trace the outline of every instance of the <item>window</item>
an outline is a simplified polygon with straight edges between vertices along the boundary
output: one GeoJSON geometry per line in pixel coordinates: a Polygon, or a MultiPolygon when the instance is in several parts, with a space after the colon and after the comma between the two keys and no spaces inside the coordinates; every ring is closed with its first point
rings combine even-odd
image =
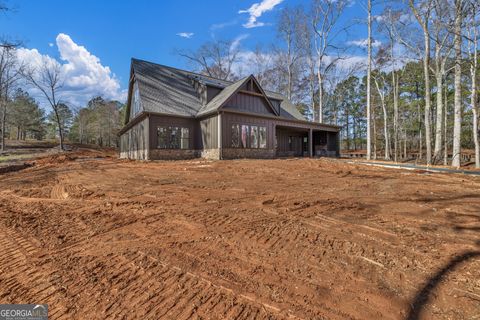
{"type": "Polygon", "coordinates": [[[231,131],[232,137],[231,146],[234,148],[239,148],[240,146],[240,125],[236,124],[235,124],[233,125],[232,126],[232,133],[231,131]]]}
{"type": "Polygon", "coordinates": [[[267,148],[267,128],[262,126],[254,126],[234,124],[232,127],[231,147],[236,148],[267,148]]]}
{"type": "Polygon", "coordinates": [[[157,129],[157,133],[158,139],[157,148],[161,149],[165,149],[168,148],[169,141],[166,127],[158,127],[157,129]]]}
{"type": "Polygon", "coordinates": [[[256,126],[251,126],[250,129],[250,148],[258,148],[258,127],[256,126]]]}
{"type": "Polygon", "coordinates": [[[244,148],[248,148],[248,142],[249,130],[249,126],[247,125],[242,125],[241,128],[241,137],[242,147],[244,148]]]}
{"type": "Polygon", "coordinates": [[[189,128],[181,128],[181,146],[180,144],[181,149],[189,149],[189,128]]]}
{"type": "Polygon", "coordinates": [[[158,140],[157,144],[157,148],[162,149],[189,149],[190,143],[189,128],[181,127],[162,127],[158,126],[157,129],[157,136],[158,140]]]}
{"type": "Polygon", "coordinates": [[[267,128],[265,127],[259,127],[259,148],[267,148],[267,128]]]}

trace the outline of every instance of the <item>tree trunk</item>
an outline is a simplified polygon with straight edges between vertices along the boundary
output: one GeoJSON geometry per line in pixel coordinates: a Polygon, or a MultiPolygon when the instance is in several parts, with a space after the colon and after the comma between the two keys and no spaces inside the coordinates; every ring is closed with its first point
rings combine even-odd
{"type": "Polygon", "coordinates": [[[447,78],[445,78],[444,103],[445,107],[444,114],[444,126],[443,124],[444,132],[444,158],[443,163],[446,167],[448,164],[448,147],[447,134],[448,106],[448,97],[447,93],[448,89],[447,82],[447,78]]]}
{"type": "Polygon", "coordinates": [[[437,61],[436,64],[436,69],[435,71],[437,91],[436,100],[436,126],[435,137],[434,152],[433,159],[434,163],[440,159],[440,155],[442,150],[442,142],[443,120],[443,71],[439,64],[441,62],[437,61]]]}
{"type": "Polygon", "coordinates": [[[323,123],[323,77],[320,71],[320,67],[319,65],[317,74],[318,80],[318,92],[319,96],[318,115],[318,121],[319,123],[323,123]]]}
{"type": "Polygon", "coordinates": [[[368,21],[367,25],[368,31],[368,40],[367,38],[368,53],[367,84],[367,104],[366,108],[367,118],[367,160],[371,160],[371,80],[372,58],[372,41],[371,37],[372,37],[371,33],[372,17],[371,18],[372,5],[371,0],[368,0],[368,21]]]}
{"type": "Polygon", "coordinates": [[[5,151],[5,139],[6,121],[6,102],[2,101],[2,114],[1,133],[1,147],[0,151],[3,152],[5,151]]]}
{"type": "Polygon", "coordinates": [[[462,112],[461,89],[461,77],[462,73],[461,69],[462,41],[461,35],[462,29],[462,0],[455,0],[455,33],[454,37],[455,57],[455,63],[454,72],[455,76],[454,81],[454,126],[453,139],[452,162],[452,166],[459,168],[461,164],[461,130],[462,112]]]}
{"type": "Polygon", "coordinates": [[[398,76],[395,76],[395,71],[392,71],[392,73],[393,87],[392,85],[393,91],[394,119],[394,161],[397,162],[398,160],[398,116],[399,118],[398,112],[399,114],[398,107],[398,103],[399,85],[398,76]]]}
{"type": "Polygon", "coordinates": [[[425,104],[424,117],[425,133],[426,155],[426,159],[427,165],[431,164],[432,157],[431,142],[431,126],[430,122],[431,104],[430,79],[429,71],[430,57],[430,38],[428,32],[428,30],[424,30],[424,34],[425,50],[423,67],[424,67],[425,93],[425,104]]]}
{"type": "Polygon", "coordinates": [[[63,134],[63,130],[60,118],[58,113],[57,106],[53,107],[55,114],[58,127],[59,136],[60,140],[60,148],[62,151],[65,150],[64,147],[63,134]]]}
{"type": "MultiPolygon", "coordinates": [[[[480,146],[479,142],[478,121],[478,114],[477,91],[477,76],[478,60],[477,37],[477,26],[473,25],[473,62],[470,67],[471,77],[471,105],[473,116],[473,137],[475,149],[475,167],[480,169],[480,146]]],[[[475,10],[472,14],[473,17],[476,17],[475,10]]]]}

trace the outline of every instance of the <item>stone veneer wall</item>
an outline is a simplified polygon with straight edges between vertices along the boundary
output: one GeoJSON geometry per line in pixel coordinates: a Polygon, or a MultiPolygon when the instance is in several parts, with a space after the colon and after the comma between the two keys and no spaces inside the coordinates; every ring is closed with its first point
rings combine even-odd
{"type": "Polygon", "coordinates": [[[268,159],[275,158],[275,149],[254,149],[232,148],[226,148],[222,150],[222,159],[236,159],[249,158],[268,159]]]}
{"type": "Polygon", "coordinates": [[[201,150],[200,154],[201,158],[214,160],[218,160],[220,155],[220,153],[218,148],[214,149],[207,149],[201,150]]]}
{"type": "Polygon", "coordinates": [[[151,149],[150,152],[150,159],[153,160],[174,160],[191,159],[200,157],[200,151],[198,150],[182,149],[151,149]]]}

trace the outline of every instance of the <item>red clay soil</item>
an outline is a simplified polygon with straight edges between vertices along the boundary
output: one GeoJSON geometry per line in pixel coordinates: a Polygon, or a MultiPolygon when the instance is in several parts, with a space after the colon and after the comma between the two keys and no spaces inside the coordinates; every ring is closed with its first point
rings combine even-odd
{"type": "Polygon", "coordinates": [[[461,175],[425,174],[342,163],[334,160],[271,160],[140,162],[94,157],[107,155],[89,151],[49,157],[24,170],[0,175],[0,303],[48,303],[50,319],[477,319],[480,314],[480,179],[461,175]]]}

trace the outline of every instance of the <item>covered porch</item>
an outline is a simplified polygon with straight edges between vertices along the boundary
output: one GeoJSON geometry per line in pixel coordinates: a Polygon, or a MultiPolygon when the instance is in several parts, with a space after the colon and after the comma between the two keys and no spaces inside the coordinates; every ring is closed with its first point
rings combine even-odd
{"type": "Polygon", "coordinates": [[[275,151],[277,157],[315,157],[326,156],[333,157],[337,156],[339,152],[338,147],[338,132],[332,132],[314,128],[305,128],[293,126],[277,125],[275,128],[275,151]]]}

